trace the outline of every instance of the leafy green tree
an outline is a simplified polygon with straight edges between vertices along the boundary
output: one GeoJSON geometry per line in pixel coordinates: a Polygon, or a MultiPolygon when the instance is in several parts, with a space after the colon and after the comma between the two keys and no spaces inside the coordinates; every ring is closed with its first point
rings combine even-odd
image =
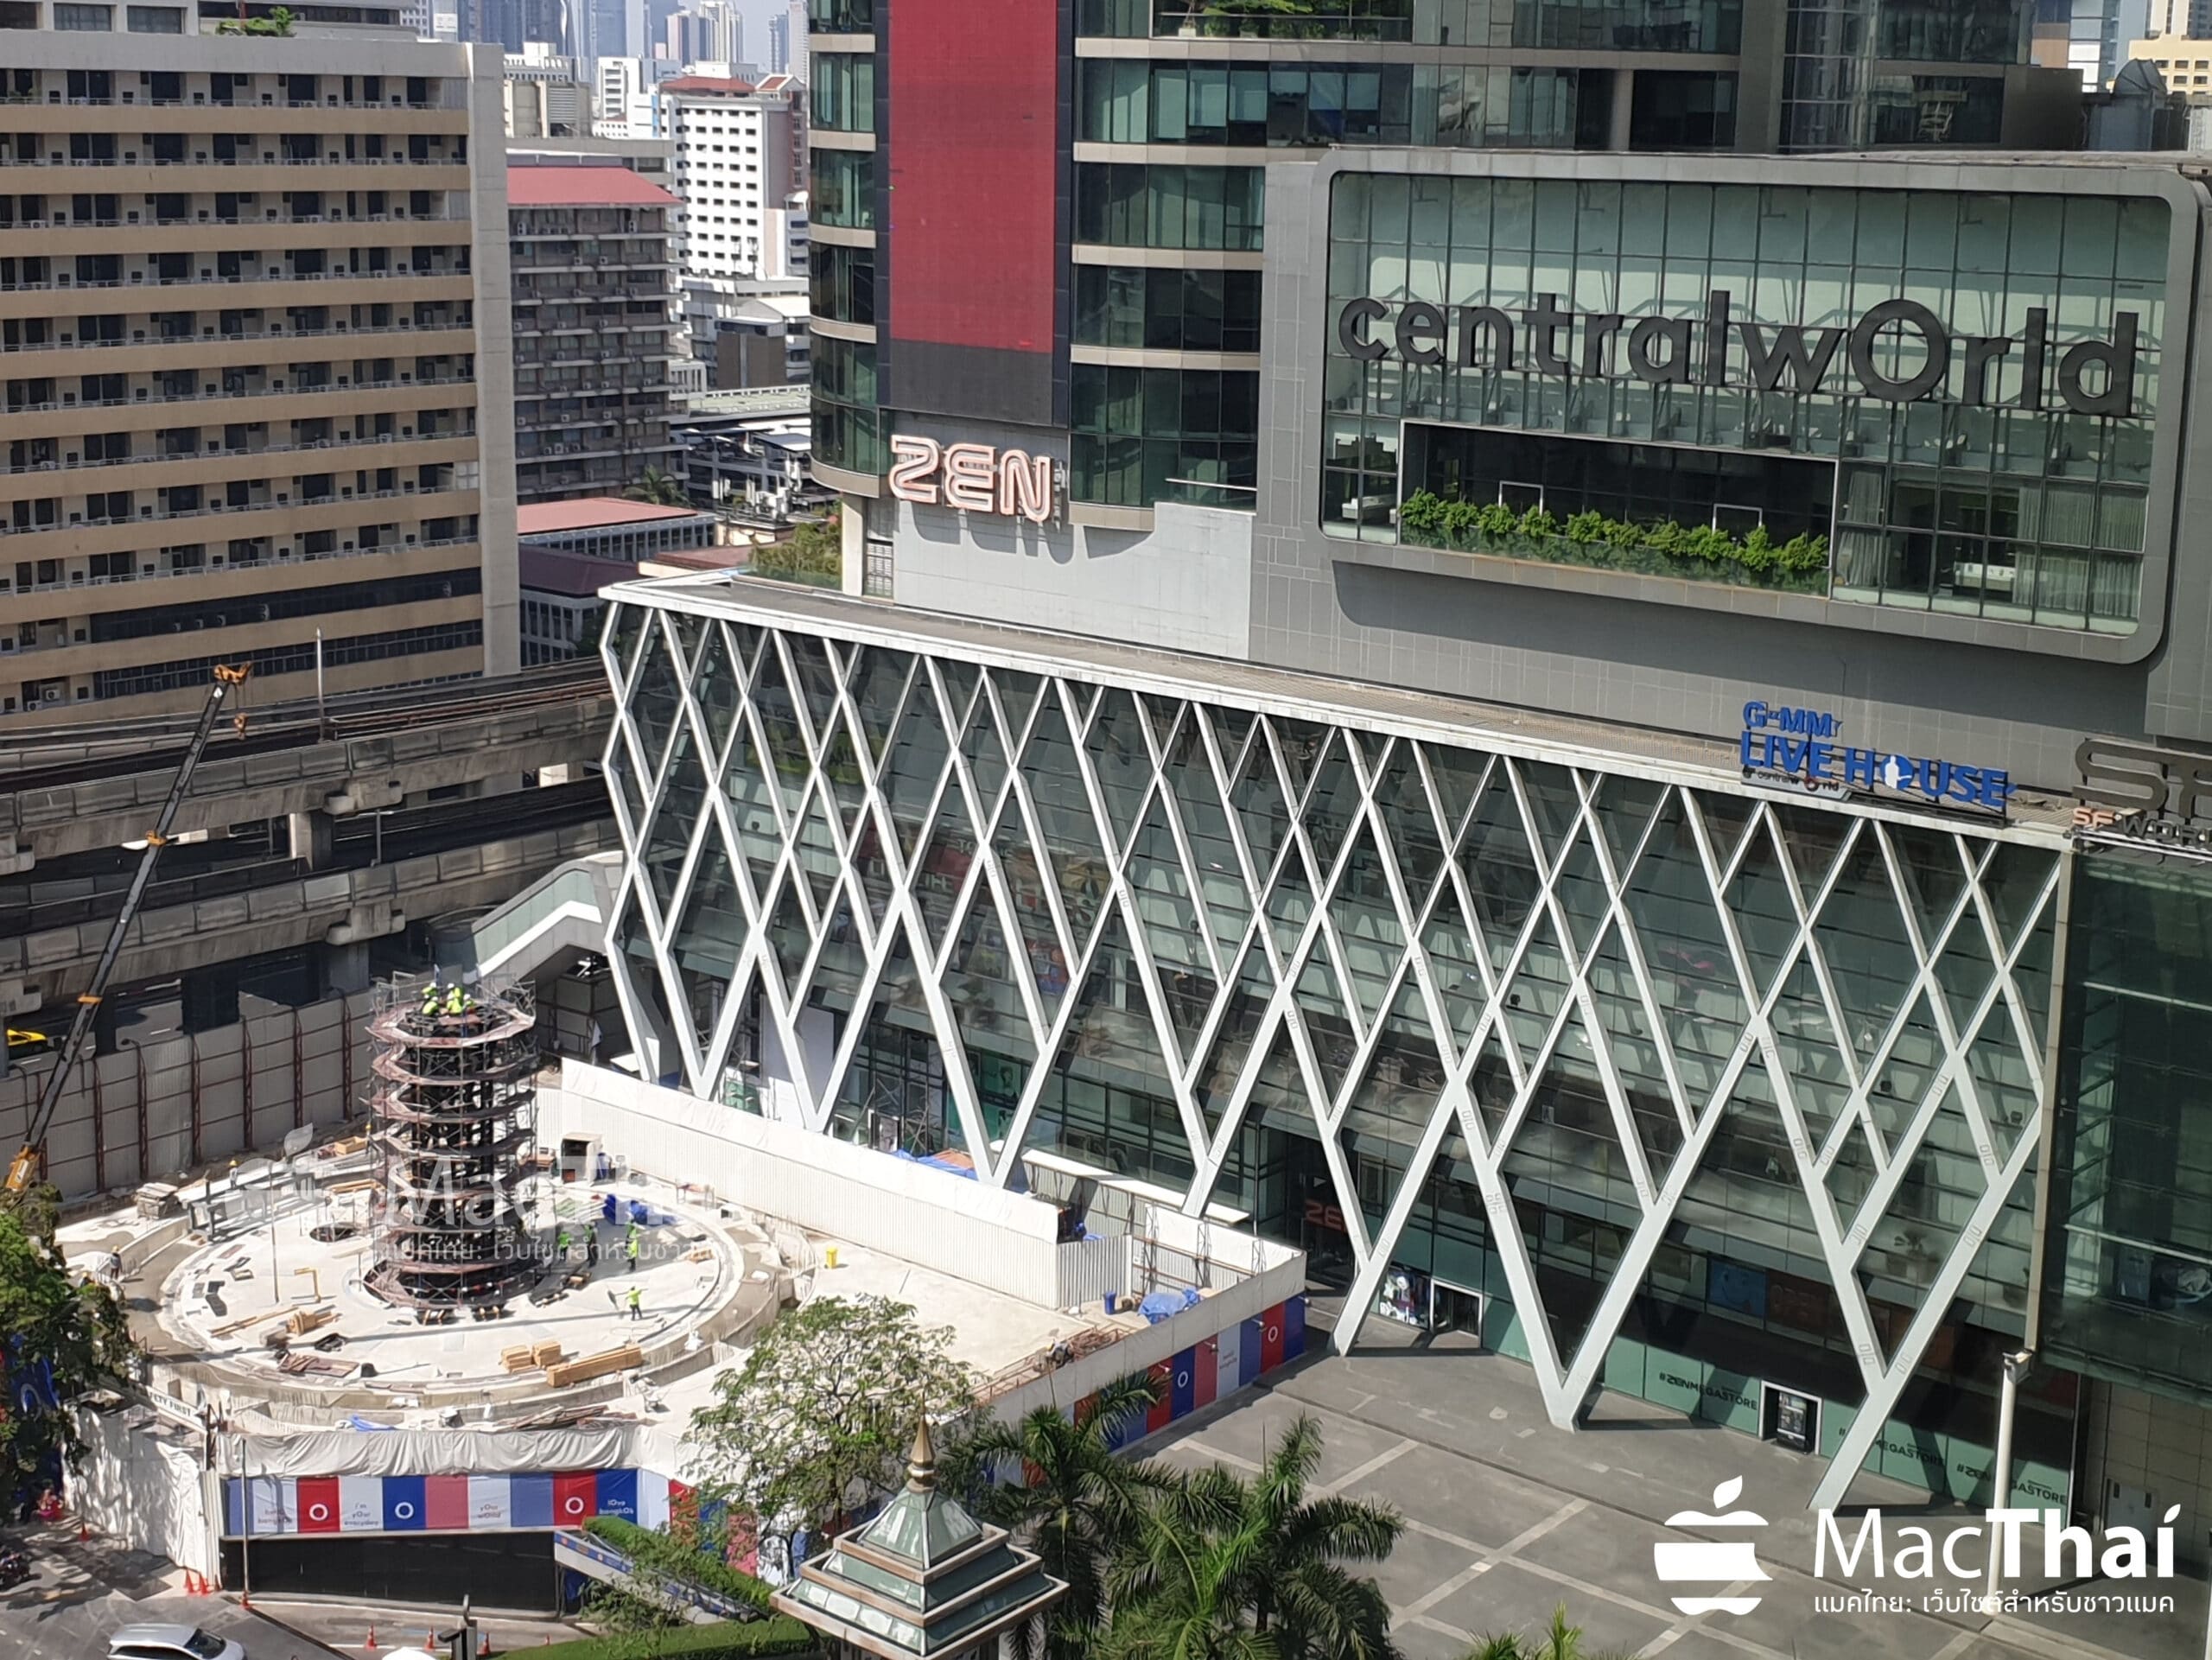
{"type": "Polygon", "coordinates": [[[751,569],[759,574],[797,581],[836,583],[842,578],[842,545],[839,518],[834,512],[823,521],[803,521],[795,525],[788,538],[758,548],[752,557],[751,569]]]}
{"type": "Polygon", "coordinates": [[[950,1328],[920,1326],[912,1307],[878,1296],[821,1297],[772,1325],[738,1369],[725,1371],[715,1380],[715,1404],[696,1415],[686,1439],[693,1447],[691,1469],[707,1501],[719,1500],[756,1515],[766,1528],[830,1528],[873,1492],[888,1491],[901,1480],[918,1418],[945,1421],[970,1409],[974,1385],[969,1368],[950,1356],[950,1328]]]}
{"type": "Polygon", "coordinates": [[[658,506],[683,506],[690,505],[688,496],[681,480],[657,467],[648,466],[639,479],[625,493],[627,499],[658,506]]]}
{"type": "Polygon", "coordinates": [[[1136,1546],[1147,1522],[1147,1506],[1174,1489],[1177,1477],[1154,1461],[1132,1462],[1115,1455],[1115,1436],[1159,1401],[1159,1385],[1147,1376],[1123,1379],[1100,1390],[1093,1409],[1074,1422],[1046,1405],[1018,1422],[987,1424],[961,1447],[954,1480],[963,1472],[1005,1477],[995,1485],[960,1481],[961,1489],[972,1491],[975,1514],[1022,1535],[1036,1551],[1045,1570],[1069,1585],[1048,1638],[1046,1653],[1067,1660],[1085,1655],[1106,1612],[1106,1584],[1116,1556],[1136,1546]]]}
{"type": "Polygon", "coordinates": [[[1247,1479],[1217,1466],[1191,1474],[1152,1506],[1138,1542],[1116,1563],[1108,1586],[1113,1615],[1092,1650],[1096,1660],[1395,1660],[1388,1603],[1375,1580],[1351,1573],[1346,1565],[1385,1559],[1402,1531],[1402,1519],[1389,1506],[1343,1497],[1306,1497],[1321,1452],[1320,1431],[1311,1418],[1300,1415],[1267,1453],[1257,1475],[1247,1479]]]}
{"type": "MultiPolygon", "coordinates": [[[[119,1381],[131,1368],[136,1354],[123,1312],[105,1286],[72,1277],[54,1243],[54,1196],[50,1188],[34,1191],[16,1205],[0,1210],[0,1362],[11,1374],[20,1368],[42,1367],[50,1372],[55,1396],[61,1403],[119,1381]]],[[[42,1484],[57,1453],[73,1462],[82,1454],[82,1441],[67,1412],[10,1410],[0,1416],[0,1502],[42,1484]]]]}

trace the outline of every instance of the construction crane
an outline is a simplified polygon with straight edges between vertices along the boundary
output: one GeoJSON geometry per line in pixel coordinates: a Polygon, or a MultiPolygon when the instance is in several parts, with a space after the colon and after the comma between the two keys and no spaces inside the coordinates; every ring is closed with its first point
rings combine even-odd
{"type": "MultiPolygon", "coordinates": [[[[201,755],[207,747],[226,699],[247,679],[251,665],[216,665],[205,708],[188,743],[169,792],[145,841],[142,855],[86,990],[78,995],[75,1016],[48,1077],[22,1148],[10,1164],[4,1185],[8,1202],[27,1192],[40,1172],[45,1135],[86,1040],[90,1034],[124,943],[201,755]]],[[[246,718],[242,711],[233,717],[233,728],[243,736],[246,718]]]]}

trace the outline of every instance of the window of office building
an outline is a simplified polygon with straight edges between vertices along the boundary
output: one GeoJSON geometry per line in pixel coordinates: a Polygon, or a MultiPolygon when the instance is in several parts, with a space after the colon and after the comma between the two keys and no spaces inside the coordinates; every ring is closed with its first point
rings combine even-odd
{"type": "Polygon", "coordinates": [[[1077,167],[1077,241],[1112,245],[1203,250],[1249,251],[1262,247],[1265,170],[1259,169],[1084,162],[1077,167]]]}
{"type": "Polygon", "coordinates": [[[821,243],[810,248],[808,258],[812,315],[820,319],[872,326],[877,318],[874,287],[875,258],[873,249],[857,249],[821,243]]]}
{"type": "Polygon", "coordinates": [[[1083,264],[1075,267],[1076,296],[1073,338],[1077,344],[1149,350],[1253,353],[1258,351],[1261,275],[1258,271],[1205,270],[1083,264]]]}
{"type": "Polygon", "coordinates": [[[1258,375],[1247,372],[1142,368],[1077,364],[1071,366],[1071,494],[1077,499],[1128,506],[1149,506],[1163,499],[1247,509],[1255,505],[1258,375]]]}
{"type": "Polygon", "coordinates": [[[1872,83],[1870,113],[1872,142],[1886,146],[1924,145],[1944,146],[1996,144],[2000,139],[2005,82],[1995,76],[1911,75],[1879,77],[1872,83]]]}
{"type": "Polygon", "coordinates": [[[1874,54],[1878,58],[1923,61],[2008,64],[2021,60],[2035,10],[2033,0],[1882,0],[1877,17],[1874,54]]]}
{"type": "Polygon", "coordinates": [[[1294,9],[1262,4],[1202,3],[1200,0],[1078,0],[1076,30],[1082,35],[1408,41],[1419,44],[1548,49],[1733,54],[1740,48],[1743,0],[1325,0],[1294,9]]]}
{"type": "Polygon", "coordinates": [[[2206,1399],[2203,1356],[2212,1332],[2212,866],[2196,859],[2099,850],[2077,859],[2058,1074],[2042,1337],[2044,1350],[2095,1376],[2142,1378],[2206,1399]]]}
{"type": "Polygon", "coordinates": [[[811,149],[809,157],[810,194],[808,210],[811,223],[839,228],[873,229],[874,222],[875,158],[873,153],[817,148],[811,149]]]}
{"type": "Polygon", "coordinates": [[[1834,599],[2077,630],[2133,631],[2151,514],[2152,413],[2158,405],[2170,211],[2158,199],[1344,175],[1332,202],[1323,525],[1333,535],[1436,542],[1439,525],[1397,517],[1399,446],[1404,435],[1406,498],[1544,513],[1534,533],[1459,518],[1445,546],[1821,594],[1834,599]],[[1660,519],[1641,481],[1644,446],[1700,451],[1713,499],[1674,499],[1660,519]],[[1580,512],[1629,526],[1570,539],[1542,529],[1580,512]]]}
{"type": "Polygon", "coordinates": [[[1733,73],[1638,70],[1632,80],[1630,144],[1632,150],[1655,152],[1732,149],[1735,144],[1738,78],[1733,73]]]}
{"type": "Polygon", "coordinates": [[[105,4],[69,3],[58,0],[53,9],[54,26],[57,31],[86,32],[107,32],[112,29],[113,6],[105,4]]]}
{"type": "Polygon", "coordinates": [[[810,56],[809,118],[811,125],[824,130],[871,132],[874,130],[875,63],[872,54],[820,52],[810,56]]]}
{"type": "Polygon", "coordinates": [[[844,341],[823,334],[812,341],[813,455],[828,464],[860,473],[881,474],[887,462],[882,415],[877,406],[876,350],[872,344],[844,341]]]}
{"type": "Polygon", "coordinates": [[[1274,67],[1080,59],[1080,140],[1100,143],[1208,144],[1249,147],[1410,142],[1414,72],[1410,67],[1281,65],[1274,67]]]}

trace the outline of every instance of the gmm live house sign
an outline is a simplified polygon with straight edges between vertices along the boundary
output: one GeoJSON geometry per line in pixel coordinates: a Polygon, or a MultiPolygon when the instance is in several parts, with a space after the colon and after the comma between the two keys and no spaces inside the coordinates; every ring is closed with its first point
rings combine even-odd
{"type": "Polygon", "coordinates": [[[1547,293],[1524,308],[1405,302],[1395,308],[1373,296],[1348,299],[1336,315],[1337,343],[1352,359],[1496,370],[1709,387],[1738,386],[1765,392],[1849,392],[1897,404],[1935,398],[1973,406],[2044,409],[2053,397],[2075,414],[2125,417],[2133,415],[2140,319],[2134,311],[2115,313],[2112,337],[2054,347],[2047,308],[2029,308],[2018,335],[1959,336],[1928,306],[1901,297],[1876,303],[1847,328],[1764,324],[1738,319],[1731,291],[1709,290],[1703,315],[1630,318],[1619,314],[1575,312],[1547,293]],[[1885,366],[1885,335],[1920,347],[1910,373],[1891,374],[1885,366]],[[2009,400],[1997,398],[1998,370],[2018,354],[2019,391],[2009,400]],[[1733,372],[1731,347],[1739,343],[1744,372],[1733,372]]]}

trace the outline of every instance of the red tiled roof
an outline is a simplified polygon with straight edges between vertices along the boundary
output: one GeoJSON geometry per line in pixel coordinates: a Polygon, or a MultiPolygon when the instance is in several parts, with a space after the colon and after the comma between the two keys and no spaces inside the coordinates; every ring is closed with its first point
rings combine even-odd
{"type": "Polygon", "coordinates": [[[616,498],[601,497],[520,505],[517,509],[517,527],[519,537],[643,523],[696,516],[698,509],[652,505],[616,498]]]}
{"type": "Polygon", "coordinates": [[[659,82],[658,90],[663,92],[694,92],[738,95],[751,94],[757,90],[753,84],[739,79],[702,76],[680,76],[659,82]]]}
{"type": "Polygon", "coordinates": [[[678,206],[678,198],[626,167],[609,165],[581,166],[524,165],[510,167],[507,171],[510,207],[564,206],[678,206]]]}

